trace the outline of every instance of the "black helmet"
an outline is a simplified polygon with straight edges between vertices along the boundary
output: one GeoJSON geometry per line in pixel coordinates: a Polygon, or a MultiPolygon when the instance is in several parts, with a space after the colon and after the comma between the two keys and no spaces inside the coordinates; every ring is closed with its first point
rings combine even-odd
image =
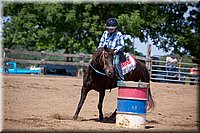
{"type": "Polygon", "coordinates": [[[107,29],[112,28],[116,28],[118,25],[118,21],[114,18],[109,18],[106,22],[106,28],[109,28],[107,29]]]}

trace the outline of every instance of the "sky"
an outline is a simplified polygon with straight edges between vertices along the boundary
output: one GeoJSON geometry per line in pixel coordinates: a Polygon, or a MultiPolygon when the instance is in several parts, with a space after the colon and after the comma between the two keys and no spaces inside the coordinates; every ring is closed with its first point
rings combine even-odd
{"type": "MultiPolygon", "coordinates": [[[[152,44],[154,43],[150,41],[146,43],[141,43],[139,39],[137,37],[134,42],[134,46],[136,49],[136,51],[140,52],[144,55],[148,54],[147,53],[147,46],[148,44],[152,44]]],[[[159,50],[156,46],[152,45],[151,48],[151,56],[162,56],[170,54],[170,52],[166,52],[168,53],[161,51],[163,50],[159,50]]]]}
{"type": "MultiPolygon", "coordinates": [[[[129,40],[134,43],[134,47],[135,51],[142,53],[144,55],[148,54],[147,53],[147,51],[148,47],[147,49],[148,44],[151,44],[151,56],[161,56],[168,55],[172,52],[163,52],[163,50],[159,49],[154,45],[153,46],[153,42],[151,41],[146,42],[148,43],[143,43],[138,39],[140,38],[136,38],[134,39],[130,36],[132,35],[124,35],[124,39],[127,40],[129,40]]],[[[127,45],[126,43],[125,45],[127,45]]]]}

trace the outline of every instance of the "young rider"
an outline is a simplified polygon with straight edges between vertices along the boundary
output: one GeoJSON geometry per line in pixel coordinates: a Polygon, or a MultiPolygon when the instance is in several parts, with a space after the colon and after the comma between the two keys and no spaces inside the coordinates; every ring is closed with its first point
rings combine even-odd
{"type": "Polygon", "coordinates": [[[124,80],[124,77],[122,71],[121,65],[120,54],[123,54],[124,48],[125,47],[124,42],[123,36],[121,32],[117,30],[118,22],[115,18],[109,18],[106,22],[106,29],[108,30],[105,30],[100,40],[100,42],[98,48],[103,47],[106,45],[108,46],[106,47],[113,49],[114,51],[114,56],[113,63],[115,71],[117,72],[120,79],[120,80],[124,80]]]}

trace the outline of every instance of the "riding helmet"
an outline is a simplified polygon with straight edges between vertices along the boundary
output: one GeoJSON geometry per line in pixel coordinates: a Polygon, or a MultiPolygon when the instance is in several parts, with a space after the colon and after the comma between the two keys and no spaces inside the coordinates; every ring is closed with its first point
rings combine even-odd
{"type": "Polygon", "coordinates": [[[114,18],[109,18],[106,22],[106,27],[107,29],[112,28],[116,28],[118,25],[118,21],[114,18]]]}

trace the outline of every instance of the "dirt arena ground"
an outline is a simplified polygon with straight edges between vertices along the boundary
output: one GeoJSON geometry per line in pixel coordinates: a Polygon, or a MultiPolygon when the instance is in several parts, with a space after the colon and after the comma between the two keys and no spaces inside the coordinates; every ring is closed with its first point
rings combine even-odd
{"type": "MultiPolygon", "coordinates": [[[[2,87],[3,95],[3,131],[78,131],[85,131],[89,132],[100,131],[106,132],[135,131],[137,129],[117,128],[114,120],[109,120],[108,118],[117,107],[117,88],[113,89],[110,94],[107,90],[104,102],[103,109],[105,119],[105,123],[98,122],[98,111],[97,107],[98,99],[98,93],[94,91],[89,92],[88,96],[79,115],[78,121],[73,120],[72,118],[78,103],[80,95],[80,90],[82,86],[82,78],[72,77],[47,76],[27,75],[5,75],[2,77],[3,81],[2,87]]],[[[199,127],[198,100],[199,95],[198,86],[194,85],[169,84],[167,83],[155,83],[151,82],[151,86],[152,94],[156,102],[156,109],[152,112],[147,113],[146,129],[138,131],[154,131],[180,131],[199,132],[199,127]]]]}

